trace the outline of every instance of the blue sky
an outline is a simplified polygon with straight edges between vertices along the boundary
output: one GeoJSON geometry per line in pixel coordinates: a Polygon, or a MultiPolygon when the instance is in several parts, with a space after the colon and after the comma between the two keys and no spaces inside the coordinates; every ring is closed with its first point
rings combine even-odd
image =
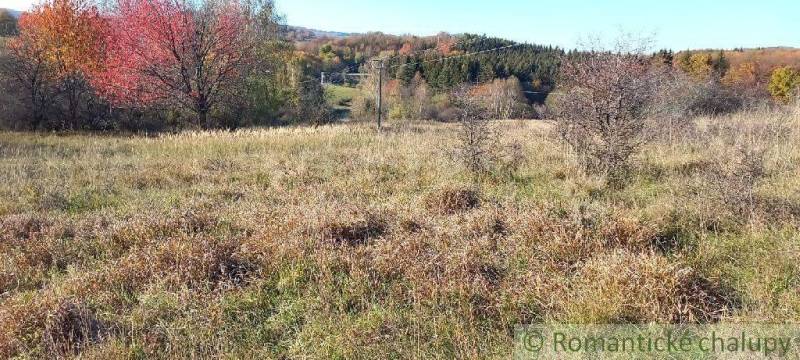
{"type": "MultiPolygon", "coordinates": [[[[519,41],[575,47],[579,40],[593,34],[611,38],[620,31],[655,34],[658,46],[679,50],[690,48],[722,48],[772,46],[789,46],[800,47],[800,0],[664,0],[660,1],[632,0],[383,0],[276,0],[279,9],[286,17],[289,24],[325,30],[352,32],[380,31],[395,34],[431,35],[441,31],[456,33],[467,32],[497,36],[519,41]]],[[[29,8],[33,0],[0,0],[0,6],[22,10],[29,8]]]]}
{"type": "Polygon", "coordinates": [[[390,1],[369,0],[276,0],[279,9],[286,17],[289,24],[328,30],[350,32],[380,31],[395,34],[431,35],[441,31],[455,33],[467,32],[497,36],[519,41],[575,47],[579,40],[593,34],[612,37],[620,31],[639,33],[655,34],[658,46],[679,50],[690,48],[723,48],[773,46],[789,46],[800,47],[800,0],[668,0],[664,1],[606,0],[399,0],[390,1]]]}

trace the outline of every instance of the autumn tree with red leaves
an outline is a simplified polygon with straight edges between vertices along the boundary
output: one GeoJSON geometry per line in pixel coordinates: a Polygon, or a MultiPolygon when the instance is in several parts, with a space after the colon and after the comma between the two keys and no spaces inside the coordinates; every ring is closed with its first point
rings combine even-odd
{"type": "Polygon", "coordinates": [[[135,106],[163,104],[190,111],[196,115],[196,125],[210,127],[209,112],[219,106],[227,97],[235,96],[234,92],[253,62],[258,31],[256,22],[258,7],[253,4],[236,0],[191,2],[183,0],[119,0],[109,18],[110,30],[106,42],[108,52],[104,70],[93,73],[93,84],[103,96],[116,105],[135,106]]]}

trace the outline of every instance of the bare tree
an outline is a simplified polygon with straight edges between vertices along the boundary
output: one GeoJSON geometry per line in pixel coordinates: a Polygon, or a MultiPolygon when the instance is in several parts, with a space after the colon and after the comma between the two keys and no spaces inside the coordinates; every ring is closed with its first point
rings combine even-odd
{"type": "Polygon", "coordinates": [[[459,110],[458,144],[456,149],[456,155],[473,177],[475,183],[483,176],[489,173],[498,159],[497,151],[499,144],[499,140],[496,130],[487,116],[486,108],[482,105],[480,100],[469,95],[469,88],[465,86],[458,89],[453,93],[453,103],[459,110]]]}
{"type": "Polygon", "coordinates": [[[606,175],[609,185],[622,185],[630,166],[630,159],[646,140],[645,133],[647,106],[653,97],[661,69],[652,66],[646,53],[649,41],[622,37],[611,50],[592,48],[588,52],[564,59],[560,74],[564,88],[557,99],[558,131],[576,154],[583,169],[590,173],[606,175]]]}
{"type": "Polygon", "coordinates": [[[8,47],[8,55],[0,65],[2,72],[17,86],[21,89],[20,93],[25,94],[26,102],[31,114],[30,124],[33,129],[37,128],[44,123],[46,110],[54,101],[56,94],[52,85],[54,74],[48,65],[42,50],[31,45],[26,41],[17,41],[12,45],[8,47]]]}

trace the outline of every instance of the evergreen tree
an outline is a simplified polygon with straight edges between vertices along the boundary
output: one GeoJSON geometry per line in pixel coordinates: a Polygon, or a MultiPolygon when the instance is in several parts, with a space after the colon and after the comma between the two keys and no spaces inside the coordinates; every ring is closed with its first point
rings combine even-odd
{"type": "Polygon", "coordinates": [[[403,86],[408,86],[413,79],[417,71],[415,63],[411,59],[407,57],[403,65],[397,69],[396,77],[400,82],[403,86]]]}
{"type": "Polygon", "coordinates": [[[481,83],[490,81],[494,79],[496,75],[495,73],[494,66],[488,61],[482,61],[480,64],[480,68],[478,76],[477,81],[481,83]]]}

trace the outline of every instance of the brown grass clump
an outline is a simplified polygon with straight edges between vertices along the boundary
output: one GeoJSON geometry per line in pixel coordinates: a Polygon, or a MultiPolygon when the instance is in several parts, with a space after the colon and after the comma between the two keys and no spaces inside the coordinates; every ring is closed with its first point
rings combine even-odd
{"type": "Polygon", "coordinates": [[[566,321],[584,321],[588,323],[647,323],[651,322],[670,323],[705,323],[717,321],[723,316],[734,310],[731,301],[714,285],[691,270],[670,262],[665,256],[651,254],[637,254],[621,251],[599,256],[587,261],[573,277],[570,294],[565,305],[566,321]]]}
{"type": "Polygon", "coordinates": [[[107,332],[106,326],[96,318],[86,305],[79,302],[69,301],[63,301],[53,313],[49,314],[44,329],[43,342],[47,356],[54,358],[62,358],[79,353],[82,349],[100,342],[107,332]]]}
{"type": "Polygon", "coordinates": [[[425,204],[428,210],[434,213],[446,215],[454,214],[476,208],[480,205],[480,195],[476,189],[467,187],[447,187],[430,194],[425,198],[425,204]]]}
{"type": "Polygon", "coordinates": [[[165,285],[176,289],[186,286],[198,289],[237,286],[243,286],[250,277],[258,272],[258,268],[243,251],[240,238],[225,237],[217,238],[204,235],[192,236],[178,235],[154,246],[143,249],[122,259],[115,266],[116,270],[107,272],[107,281],[132,290],[140,289],[157,280],[165,285]]]}
{"type": "Polygon", "coordinates": [[[733,313],[740,306],[730,292],[712,281],[688,270],[682,272],[680,279],[681,280],[678,292],[678,306],[676,310],[672,312],[672,323],[714,323],[733,313]]]}
{"type": "Polygon", "coordinates": [[[569,210],[561,209],[557,212],[544,208],[530,209],[519,225],[521,236],[532,240],[537,251],[551,264],[565,270],[574,269],[578,264],[608,251],[623,250],[633,253],[649,253],[656,250],[657,233],[654,226],[630,217],[630,215],[618,210],[602,210],[582,205],[578,205],[569,210]]]}
{"type": "Polygon", "coordinates": [[[634,251],[648,251],[654,246],[658,244],[658,235],[653,227],[647,225],[636,219],[629,217],[625,214],[621,213],[611,214],[611,219],[601,225],[599,236],[604,239],[604,248],[625,248],[634,251]]]}
{"type": "Polygon", "coordinates": [[[364,245],[370,241],[382,236],[388,231],[388,225],[386,221],[373,214],[368,214],[362,218],[349,221],[337,221],[325,224],[318,230],[325,240],[337,246],[348,246],[352,247],[364,245]]]}

